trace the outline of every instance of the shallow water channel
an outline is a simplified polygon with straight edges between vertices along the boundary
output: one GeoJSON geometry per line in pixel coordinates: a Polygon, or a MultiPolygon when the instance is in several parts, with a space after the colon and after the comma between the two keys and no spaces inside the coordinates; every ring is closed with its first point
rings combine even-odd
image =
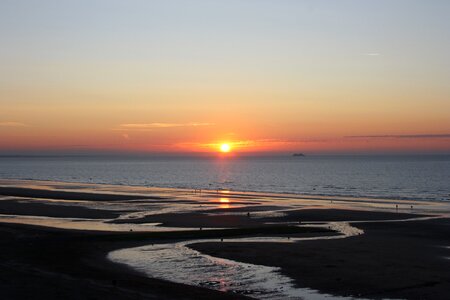
{"type": "MultiPolygon", "coordinates": [[[[338,297],[330,295],[322,294],[317,291],[305,288],[297,288],[294,284],[292,279],[282,274],[279,268],[266,266],[243,263],[226,259],[218,258],[203,254],[188,247],[189,244],[208,242],[221,242],[217,238],[207,240],[195,240],[164,244],[157,244],[118,250],[111,252],[108,257],[112,261],[128,265],[146,274],[150,277],[162,279],[185,284],[200,286],[212,289],[245,295],[259,299],[354,299],[345,297],[338,297]]],[[[329,226],[341,234],[337,236],[330,236],[299,238],[273,237],[242,238],[236,239],[226,239],[225,242],[294,242],[303,240],[344,238],[364,233],[360,230],[344,222],[334,222],[323,225],[308,225],[312,226],[329,226]]]]}

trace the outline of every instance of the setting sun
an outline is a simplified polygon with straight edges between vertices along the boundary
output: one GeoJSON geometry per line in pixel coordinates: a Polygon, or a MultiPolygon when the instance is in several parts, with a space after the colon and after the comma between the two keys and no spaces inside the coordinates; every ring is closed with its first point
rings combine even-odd
{"type": "Polygon", "coordinates": [[[220,151],[224,153],[230,152],[231,148],[230,145],[225,143],[226,144],[221,144],[220,147],[220,151]]]}

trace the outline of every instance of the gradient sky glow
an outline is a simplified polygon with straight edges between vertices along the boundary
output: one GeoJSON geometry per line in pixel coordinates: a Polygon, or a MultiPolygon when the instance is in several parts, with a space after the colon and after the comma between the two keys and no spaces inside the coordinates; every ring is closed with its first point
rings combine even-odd
{"type": "Polygon", "coordinates": [[[376,152],[450,153],[450,1],[377,0],[303,1],[299,0],[153,1],[30,1],[2,0],[0,6],[0,152],[56,150],[99,150],[161,152],[215,152],[220,144],[228,141],[234,150],[243,152],[369,153],[376,152]]]}

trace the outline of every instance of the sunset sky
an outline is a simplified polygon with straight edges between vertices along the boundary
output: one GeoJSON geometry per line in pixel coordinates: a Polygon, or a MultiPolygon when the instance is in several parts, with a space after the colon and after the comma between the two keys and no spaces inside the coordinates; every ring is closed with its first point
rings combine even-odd
{"type": "Polygon", "coordinates": [[[0,153],[19,153],[29,151],[108,151],[173,153],[216,152],[222,143],[229,143],[233,152],[250,153],[290,152],[321,153],[450,153],[450,1],[377,0],[307,1],[296,0],[156,1],[45,1],[1,0],[0,8],[0,153]]]}

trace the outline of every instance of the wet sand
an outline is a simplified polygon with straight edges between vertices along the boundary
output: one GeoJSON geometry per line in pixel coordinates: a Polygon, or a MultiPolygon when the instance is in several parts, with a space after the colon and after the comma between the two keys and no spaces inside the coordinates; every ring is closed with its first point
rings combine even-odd
{"type": "Polygon", "coordinates": [[[115,194],[93,193],[80,192],[68,191],[54,190],[44,189],[26,188],[18,187],[0,187],[0,195],[7,196],[23,197],[40,198],[50,199],[71,200],[98,201],[114,201],[125,200],[148,199],[159,199],[158,197],[120,194],[116,195],[115,194]]]}
{"type": "Polygon", "coordinates": [[[262,226],[267,223],[300,222],[316,222],[339,221],[385,220],[414,218],[421,215],[403,213],[379,212],[335,209],[306,209],[283,212],[282,216],[263,216],[254,215],[252,209],[242,210],[251,212],[249,217],[245,214],[238,215],[228,214],[226,211],[221,214],[210,214],[210,210],[205,213],[183,213],[157,214],[136,219],[124,219],[114,220],[109,223],[122,224],[127,223],[132,224],[153,223],[151,222],[161,223],[165,226],[174,227],[206,227],[221,228],[257,226],[262,226]]]}
{"type": "Polygon", "coordinates": [[[2,299],[142,299],[235,299],[246,298],[206,289],[149,278],[124,266],[112,263],[105,258],[108,252],[119,248],[155,242],[152,238],[135,238],[128,240],[119,235],[115,236],[111,234],[63,230],[57,230],[33,226],[14,224],[0,224],[0,252],[2,258],[0,262],[0,287],[2,299]]]}
{"type": "Polygon", "coordinates": [[[450,218],[424,221],[381,223],[361,223],[353,225],[365,231],[364,235],[344,239],[309,241],[289,244],[273,243],[202,243],[189,246],[194,249],[210,255],[250,263],[281,267],[282,272],[295,280],[296,284],[301,287],[308,287],[332,294],[344,296],[354,296],[378,299],[386,298],[405,299],[448,299],[450,288],[450,249],[445,247],[450,247],[450,218]]]}
{"type": "Polygon", "coordinates": [[[281,272],[293,279],[297,285],[337,295],[359,295],[367,298],[446,299],[450,284],[450,247],[450,224],[447,218],[417,221],[409,219],[449,212],[447,204],[414,202],[414,210],[410,209],[411,202],[405,201],[368,200],[316,198],[295,196],[242,193],[223,193],[208,191],[203,193],[181,190],[42,182],[2,180],[0,190],[0,214],[17,215],[13,218],[0,218],[0,288],[7,299],[236,299],[245,297],[232,294],[150,278],[123,265],[115,264],[105,258],[113,250],[152,244],[203,239],[214,239],[244,237],[305,237],[326,236],[336,234],[325,228],[296,226],[307,223],[337,221],[351,221],[354,226],[364,230],[362,235],[343,239],[306,241],[287,243],[210,242],[189,246],[209,255],[250,263],[281,267],[281,272]],[[44,218],[38,220],[39,226],[5,223],[3,222],[27,223],[20,215],[95,219],[105,227],[121,225],[124,232],[95,231],[97,227],[89,225],[83,230],[56,229],[44,218]],[[145,223],[160,223],[164,226],[190,230],[161,232],[144,232],[151,230],[145,223]],[[399,222],[383,222],[387,220],[404,220],[399,222]]]}
{"type": "Polygon", "coordinates": [[[91,209],[83,207],[62,205],[60,204],[50,204],[26,201],[19,199],[15,200],[0,200],[0,214],[17,215],[42,216],[65,218],[78,218],[101,219],[107,219],[119,217],[120,213],[107,210],[95,209],[91,209]]]}
{"type": "Polygon", "coordinates": [[[125,219],[111,221],[111,223],[120,224],[128,223],[131,224],[154,223],[161,223],[165,226],[172,227],[204,228],[208,227],[217,228],[228,228],[233,227],[235,228],[261,225],[264,223],[257,219],[253,219],[243,215],[230,215],[228,214],[213,216],[200,213],[172,213],[168,214],[160,214],[148,216],[142,218],[129,220],[125,219]]]}

